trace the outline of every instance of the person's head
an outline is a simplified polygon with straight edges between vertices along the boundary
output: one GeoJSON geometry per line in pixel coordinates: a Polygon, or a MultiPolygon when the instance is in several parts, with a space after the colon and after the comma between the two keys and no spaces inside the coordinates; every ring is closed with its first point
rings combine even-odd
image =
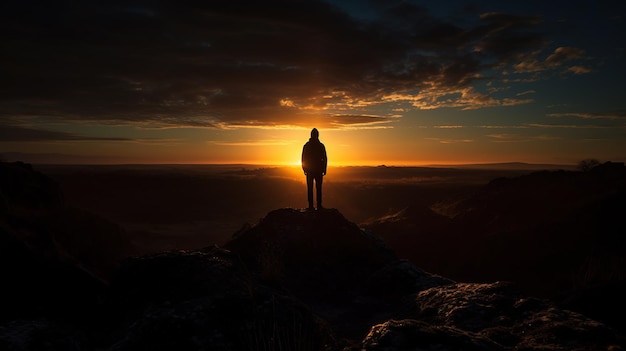
{"type": "Polygon", "coordinates": [[[316,139],[320,138],[319,137],[319,131],[315,128],[314,127],[311,131],[311,138],[316,139]]]}

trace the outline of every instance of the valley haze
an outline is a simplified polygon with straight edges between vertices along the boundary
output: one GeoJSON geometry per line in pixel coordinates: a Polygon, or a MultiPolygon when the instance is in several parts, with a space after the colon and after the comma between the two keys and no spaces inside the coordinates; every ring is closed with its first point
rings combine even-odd
{"type": "MultiPolygon", "coordinates": [[[[285,207],[305,208],[306,204],[305,178],[300,166],[285,166],[234,164],[179,164],[95,165],[61,165],[39,164],[35,168],[54,178],[62,186],[67,204],[94,212],[121,224],[125,227],[137,245],[139,252],[154,252],[167,249],[192,249],[211,243],[222,244],[235,232],[247,223],[253,224],[270,210],[285,207]]],[[[356,166],[330,167],[324,183],[324,190],[327,206],[340,209],[349,219],[358,223],[393,213],[413,204],[431,205],[448,197],[466,192],[495,178],[517,176],[534,170],[575,169],[575,165],[538,165],[522,163],[442,165],[420,167],[400,166],[356,166]]]]}

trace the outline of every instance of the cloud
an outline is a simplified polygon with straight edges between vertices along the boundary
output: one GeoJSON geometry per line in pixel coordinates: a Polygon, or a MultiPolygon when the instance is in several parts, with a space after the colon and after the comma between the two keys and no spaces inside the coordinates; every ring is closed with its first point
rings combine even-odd
{"type": "Polygon", "coordinates": [[[500,142],[512,142],[527,141],[529,140],[527,136],[526,135],[516,134],[507,134],[504,133],[500,134],[490,134],[486,136],[495,139],[495,141],[500,142]]]}
{"type": "Polygon", "coordinates": [[[332,126],[351,127],[358,126],[367,128],[368,127],[375,128],[380,127],[384,127],[383,125],[389,124],[391,122],[396,118],[400,117],[396,115],[383,116],[375,115],[336,114],[332,116],[329,120],[329,125],[332,126]]]}
{"type": "MultiPolygon", "coordinates": [[[[245,128],[249,127],[308,126],[314,121],[330,128],[369,128],[385,126],[396,117],[371,117],[371,108],[391,104],[397,110],[451,107],[466,109],[525,104],[533,100],[491,95],[474,85],[486,79],[484,72],[490,71],[489,79],[502,80],[506,69],[517,62],[520,72],[537,71],[516,61],[519,57],[532,57],[543,51],[546,45],[539,17],[490,12],[463,26],[444,18],[438,18],[423,8],[406,2],[372,2],[382,11],[368,18],[350,13],[350,6],[340,8],[321,0],[302,1],[270,0],[262,2],[247,0],[193,2],[177,1],[143,2],[138,0],[58,4],[41,0],[15,2],[0,14],[0,30],[12,34],[2,39],[4,53],[0,59],[3,81],[0,91],[0,117],[40,116],[53,120],[94,121],[107,124],[130,124],[152,128],[192,127],[197,128],[245,128]]],[[[583,55],[578,48],[557,48],[540,66],[543,71],[583,55]]],[[[569,68],[574,73],[584,73],[584,66],[578,65],[569,68]]]]}
{"type": "Polygon", "coordinates": [[[427,110],[448,107],[455,107],[464,110],[471,110],[488,107],[501,106],[513,106],[531,103],[533,99],[505,98],[497,99],[492,96],[478,92],[472,87],[466,87],[458,89],[450,89],[435,86],[425,90],[417,94],[402,94],[396,93],[382,97],[383,101],[404,102],[410,103],[415,108],[427,110]]]}
{"type": "Polygon", "coordinates": [[[548,128],[569,129],[599,129],[612,128],[612,126],[587,125],[579,125],[571,124],[573,125],[555,124],[546,124],[532,123],[527,125],[530,127],[537,128],[548,128]]]}
{"type": "Polygon", "coordinates": [[[550,66],[560,66],[566,61],[584,57],[585,52],[581,49],[572,47],[557,47],[554,52],[545,59],[545,63],[550,66]]]}
{"type": "Polygon", "coordinates": [[[212,141],[209,143],[221,146],[249,147],[252,146],[284,146],[289,145],[293,143],[293,141],[286,141],[282,140],[278,141],[274,140],[252,140],[250,141],[241,141],[237,142],[221,141],[212,141]]]}
{"type": "Polygon", "coordinates": [[[519,63],[514,65],[514,70],[518,73],[541,72],[549,70],[564,68],[564,72],[568,72],[576,74],[580,74],[591,73],[591,69],[580,64],[573,64],[570,66],[566,66],[572,62],[586,61],[585,51],[579,48],[571,47],[558,47],[542,61],[537,57],[542,53],[539,51],[533,52],[520,56],[519,63]]]}
{"type": "Polygon", "coordinates": [[[572,112],[567,113],[551,113],[546,116],[553,117],[575,117],[585,119],[596,119],[617,120],[621,120],[626,119],[626,112],[620,112],[598,113],[590,113],[572,112]]]}
{"type": "Polygon", "coordinates": [[[491,134],[486,136],[492,138],[492,142],[503,143],[515,143],[522,142],[543,141],[557,140],[561,139],[560,137],[545,135],[540,135],[532,136],[521,134],[509,134],[504,133],[500,134],[491,134]]]}
{"type": "Polygon", "coordinates": [[[427,140],[436,141],[442,144],[447,144],[466,143],[470,143],[475,141],[471,139],[455,139],[441,138],[437,138],[431,137],[429,138],[424,138],[427,140]]]}
{"type": "Polygon", "coordinates": [[[591,73],[593,70],[587,67],[581,66],[572,66],[567,68],[567,72],[569,72],[575,74],[584,74],[591,73]]]}
{"type": "Polygon", "coordinates": [[[478,127],[486,129],[523,129],[530,128],[526,125],[483,125],[478,127]]]}
{"type": "Polygon", "coordinates": [[[476,45],[476,50],[495,54],[499,58],[507,60],[513,59],[517,54],[531,50],[535,50],[546,44],[546,40],[537,28],[542,21],[539,16],[526,16],[496,12],[489,12],[481,15],[480,17],[484,24],[476,28],[472,31],[472,35],[482,38],[476,45]]]}
{"type": "Polygon", "coordinates": [[[17,126],[0,125],[0,140],[4,142],[20,142],[25,141],[29,142],[46,141],[129,141],[132,139],[120,138],[112,138],[90,137],[83,136],[71,133],[54,131],[39,129],[17,126]]]}

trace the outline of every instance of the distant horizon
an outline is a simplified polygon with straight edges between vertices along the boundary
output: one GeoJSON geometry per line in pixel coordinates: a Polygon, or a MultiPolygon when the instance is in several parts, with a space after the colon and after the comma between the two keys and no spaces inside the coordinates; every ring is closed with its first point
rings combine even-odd
{"type": "MultiPolygon", "coordinates": [[[[525,168],[542,167],[557,168],[561,167],[570,168],[576,168],[579,163],[539,163],[516,161],[510,161],[506,162],[467,162],[447,163],[391,163],[387,162],[379,163],[329,164],[329,167],[344,168],[352,167],[377,168],[400,168],[404,167],[409,168],[418,168],[422,167],[426,168],[471,167],[490,168],[489,166],[496,168],[501,168],[507,166],[514,168],[525,168]]],[[[121,167],[128,166],[211,166],[238,167],[242,166],[249,167],[276,167],[299,168],[300,164],[286,163],[263,163],[241,162],[205,162],[187,163],[183,162],[179,163],[167,162],[160,163],[156,162],[143,162],[121,163],[109,162],[103,163],[77,162],[73,163],[53,162],[35,162],[27,160],[17,159],[4,159],[0,158],[1,162],[21,162],[34,165],[53,166],[117,166],[121,167]]],[[[601,163],[606,162],[619,162],[617,161],[600,161],[601,163]]]]}

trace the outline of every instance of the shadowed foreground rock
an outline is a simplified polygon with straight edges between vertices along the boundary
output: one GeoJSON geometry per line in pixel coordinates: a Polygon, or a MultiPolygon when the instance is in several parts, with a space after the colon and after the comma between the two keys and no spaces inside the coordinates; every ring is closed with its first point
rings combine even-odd
{"type": "Polygon", "coordinates": [[[285,349],[313,350],[332,349],[334,343],[325,323],[313,314],[308,307],[294,297],[278,293],[274,290],[252,282],[248,274],[230,252],[215,247],[195,252],[170,252],[128,260],[112,284],[110,306],[113,324],[119,326],[116,332],[121,338],[113,341],[113,350],[165,349],[178,350],[230,350],[285,349]]]}
{"type": "Polygon", "coordinates": [[[621,350],[619,345],[623,345],[623,340],[605,325],[573,312],[558,309],[547,301],[521,296],[511,284],[500,282],[489,284],[475,284],[461,283],[428,289],[415,295],[415,310],[409,313],[411,317],[400,320],[394,320],[372,327],[363,344],[365,350],[412,350],[416,349],[433,350],[621,350]]]}
{"type": "Polygon", "coordinates": [[[423,271],[405,260],[400,260],[375,236],[362,230],[336,210],[310,211],[283,209],[272,211],[256,225],[240,230],[224,248],[210,247],[194,251],[175,251],[126,259],[109,281],[96,280],[81,261],[81,255],[63,256],[56,245],[25,245],[46,237],[51,221],[46,220],[49,206],[44,193],[38,191],[40,180],[16,183],[27,187],[30,201],[20,201],[19,189],[3,190],[2,235],[4,269],[12,272],[7,291],[30,291],[25,295],[13,294],[2,306],[14,306],[0,322],[0,349],[6,350],[385,350],[621,350],[625,340],[609,327],[579,314],[560,309],[546,301],[523,296],[509,283],[474,284],[459,283],[423,271]],[[39,280],[25,287],[9,285],[27,281],[24,276],[39,280]],[[55,295],[46,296],[46,287],[54,287],[55,295]],[[32,299],[39,308],[25,308],[32,299]]]}

